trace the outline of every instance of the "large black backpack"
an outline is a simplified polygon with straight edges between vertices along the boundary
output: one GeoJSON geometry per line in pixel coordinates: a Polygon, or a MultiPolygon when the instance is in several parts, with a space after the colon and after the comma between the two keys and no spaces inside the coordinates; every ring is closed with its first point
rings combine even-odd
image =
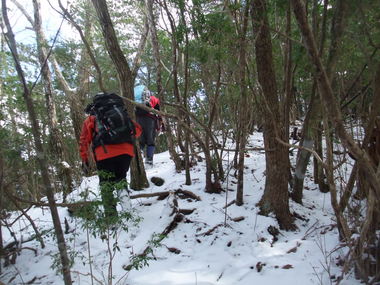
{"type": "Polygon", "coordinates": [[[116,144],[127,142],[133,143],[135,136],[135,127],[129,116],[124,104],[124,102],[122,98],[116,94],[112,93],[99,93],[94,96],[92,112],[96,117],[96,124],[97,130],[93,139],[93,146],[94,150],[98,146],[102,145],[107,153],[105,146],[103,145],[116,144]]]}

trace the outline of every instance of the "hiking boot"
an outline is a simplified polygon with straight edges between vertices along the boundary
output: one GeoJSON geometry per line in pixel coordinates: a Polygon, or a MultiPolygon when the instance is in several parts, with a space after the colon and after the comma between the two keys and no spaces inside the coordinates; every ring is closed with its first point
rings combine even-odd
{"type": "Polygon", "coordinates": [[[153,166],[153,158],[151,157],[147,157],[145,161],[146,165],[151,166],[153,166]]]}

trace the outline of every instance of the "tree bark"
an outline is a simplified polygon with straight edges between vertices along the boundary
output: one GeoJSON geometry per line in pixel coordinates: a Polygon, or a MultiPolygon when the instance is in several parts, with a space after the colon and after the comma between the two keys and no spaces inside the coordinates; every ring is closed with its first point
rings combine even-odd
{"type": "MultiPolygon", "coordinates": [[[[284,51],[285,55],[284,58],[285,66],[284,71],[285,75],[284,82],[284,98],[282,106],[283,117],[284,119],[284,125],[285,137],[289,139],[290,116],[291,108],[293,101],[293,94],[292,90],[293,82],[293,75],[292,68],[293,70],[292,51],[292,41],[290,40],[291,36],[291,19],[292,21],[291,12],[291,6],[289,2],[286,13],[286,34],[289,36],[286,38],[284,51]]],[[[288,172],[289,183],[292,187],[292,177],[291,170],[290,165],[291,167],[289,156],[287,156],[288,172]]]]}
{"type": "Polygon", "coordinates": [[[265,118],[264,121],[264,144],[266,151],[265,155],[266,161],[266,175],[264,195],[259,203],[260,207],[260,213],[267,215],[273,211],[281,228],[288,230],[296,229],[293,223],[293,218],[290,213],[288,195],[288,165],[287,163],[288,149],[277,140],[277,135],[281,141],[286,141],[289,139],[284,137],[283,123],[281,118],[278,100],[275,71],[274,70],[272,52],[272,46],[267,16],[266,6],[264,0],[253,0],[252,11],[253,25],[256,31],[255,51],[256,57],[258,80],[261,86],[264,99],[264,105],[263,110],[265,118]],[[258,22],[262,24],[256,24],[258,22]]]}
{"type": "MultiPolygon", "coordinates": [[[[308,116],[305,120],[303,128],[303,134],[302,145],[310,149],[310,144],[314,144],[316,150],[320,157],[323,157],[321,128],[321,116],[322,106],[320,96],[313,95],[316,93],[315,87],[316,82],[313,83],[312,98],[312,102],[309,106],[309,111],[308,116]]],[[[332,75],[335,68],[336,63],[339,58],[339,53],[340,41],[343,35],[344,21],[344,14],[347,6],[341,1],[337,1],[337,5],[334,8],[334,15],[332,20],[331,35],[332,41],[330,45],[327,63],[327,68],[330,80],[332,79],[332,75]]],[[[294,177],[294,186],[292,194],[292,198],[298,203],[302,203],[303,184],[308,162],[310,158],[310,153],[303,149],[300,149],[297,161],[296,169],[294,177]]],[[[315,183],[318,183],[320,191],[324,193],[329,192],[329,186],[325,181],[325,176],[324,171],[317,159],[314,159],[314,175],[315,183]]],[[[329,4],[329,0],[324,0],[324,9],[320,34],[320,40],[318,52],[319,56],[322,58],[326,36],[327,8],[329,4]]],[[[313,35],[316,36],[317,32],[316,20],[314,20],[313,35]]]]}
{"type": "Polygon", "coordinates": [[[248,23],[249,9],[250,1],[248,1],[243,8],[241,26],[238,31],[239,41],[239,72],[238,76],[239,80],[240,94],[238,134],[239,145],[238,160],[237,171],[238,169],[237,186],[236,201],[236,205],[239,206],[243,205],[244,181],[244,167],[245,149],[247,142],[249,119],[249,113],[248,94],[246,80],[246,50],[247,44],[246,39],[248,23]]]}
{"type": "MultiPolygon", "coordinates": [[[[65,79],[60,69],[57,61],[55,58],[54,54],[50,54],[49,59],[51,63],[58,81],[65,94],[68,99],[70,107],[70,115],[73,122],[73,128],[75,137],[78,144],[80,136],[82,124],[84,120],[83,109],[84,105],[83,98],[79,95],[84,93],[84,91],[81,91],[88,81],[88,76],[81,76],[88,69],[84,68],[86,60],[85,62],[82,57],[80,65],[82,68],[79,70],[78,91],[75,91],[68,83],[65,79]]],[[[19,9],[25,16],[32,26],[35,26],[33,19],[19,2],[15,0],[11,0],[19,9]]],[[[88,18],[86,18],[86,23],[88,22],[88,18]]],[[[46,39],[43,41],[46,42],[46,39]]]]}
{"type": "Polygon", "coordinates": [[[48,119],[48,123],[51,135],[50,144],[52,148],[52,155],[54,159],[54,163],[58,171],[58,175],[62,181],[62,186],[63,200],[65,201],[67,195],[73,191],[73,181],[71,169],[65,166],[66,158],[63,146],[63,140],[62,135],[58,127],[56,108],[54,97],[51,72],[47,63],[48,59],[48,54],[46,48],[47,43],[46,38],[42,29],[42,21],[40,11],[40,4],[39,0],[33,0],[34,12],[34,26],[33,24],[37,39],[37,46],[39,57],[39,61],[41,66],[42,76],[45,93],[46,104],[48,119]]]}
{"type": "Polygon", "coordinates": [[[149,27],[150,33],[153,52],[154,63],[155,67],[156,78],[157,92],[159,94],[161,94],[163,88],[162,83],[162,75],[161,60],[159,48],[159,43],[157,34],[156,23],[154,16],[154,12],[153,5],[154,1],[152,0],[146,0],[149,27]]]}
{"type": "MultiPolygon", "coordinates": [[[[178,68],[177,64],[178,58],[177,46],[177,42],[174,35],[176,30],[174,20],[166,3],[166,1],[163,1],[163,7],[166,13],[168,20],[169,20],[172,33],[171,40],[172,56],[171,61],[172,59],[173,87],[173,93],[174,97],[179,105],[181,105],[181,100],[178,88],[178,68]]],[[[168,139],[168,144],[169,152],[175,164],[177,172],[180,172],[183,168],[183,163],[181,159],[175,149],[176,141],[182,151],[184,148],[182,144],[182,130],[181,126],[177,125],[175,129],[169,122],[167,127],[168,139]],[[175,141],[173,135],[173,128],[177,133],[177,137],[175,141]]],[[[180,112],[178,115],[181,116],[180,112]]]]}
{"type": "Polygon", "coordinates": [[[306,47],[308,51],[311,62],[315,68],[315,74],[317,81],[319,91],[329,120],[332,124],[336,132],[342,143],[355,158],[358,162],[360,168],[361,167],[366,171],[368,180],[375,193],[376,200],[380,200],[380,182],[371,164],[371,161],[367,153],[358,146],[350,135],[346,132],[339,106],[332,90],[329,78],[319,56],[314,37],[311,31],[306,16],[304,4],[299,0],[292,0],[293,11],[297,20],[299,28],[304,38],[306,47]]]}
{"type": "Polygon", "coordinates": [[[23,97],[25,101],[29,116],[30,124],[31,122],[33,136],[36,150],[36,158],[39,165],[44,186],[48,200],[56,236],[61,259],[63,278],[66,285],[70,285],[72,284],[70,272],[70,264],[63,232],[61,226],[60,220],[55,202],[53,190],[49,176],[46,155],[41,142],[40,133],[40,129],[38,124],[33,102],[24,75],[24,73],[20,64],[16,43],[7,12],[6,0],[2,0],[2,9],[3,19],[7,30],[4,34],[8,41],[8,45],[11,51],[15,63],[16,71],[22,84],[23,90],[23,97]]]}
{"type": "MultiPolygon", "coordinates": [[[[185,39],[183,53],[183,76],[184,80],[183,87],[183,93],[182,93],[184,109],[188,110],[188,104],[189,82],[190,78],[189,77],[189,50],[188,52],[189,44],[189,38],[188,33],[189,32],[185,31],[185,39]]],[[[184,143],[185,150],[184,156],[185,166],[185,185],[192,185],[191,179],[190,166],[191,168],[190,157],[190,144],[191,136],[189,132],[185,132],[185,145],[184,143]]],[[[180,5],[180,23],[184,26],[186,26],[186,20],[185,15],[184,6],[180,5]]],[[[190,118],[187,112],[184,116],[184,120],[190,128],[190,118]]]]}
{"type": "MultiPolygon", "coordinates": [[[[4,205],[4,166],[3,151],[4,150],[0,149],[0,211],[1,213],[5,212],[4,205]]],[[[3,251],[3,239],[2,228],[2,224],[0,224],[0,250],[3,251]]],[[[0,274],[2,274],[2,265],[0,261],[0,274]]],[[[0,95],[2,95],[2,85],[1,83],[0,90],[0,95]]]]}
{"type": "MultiPolygon", "coordinates": [[[[134,86],[134,78],[128,63],[120,47],[109,13],[106,1],[104,0],[91,0],[94,6],[99,19],[108,53],[117,70],[121,93],[121,96],[134,100],[133,90],[134,86]]],[[[136,190],[140,190],[149,186],[140,150],[139,145],[135,143],[135,159],[132,160],[131,167],[131,177],[130,188],[136,190]]],[[[130,103],[127,107],[129,114],[134,118],[134,111],[133,107],[130,103]]]]}

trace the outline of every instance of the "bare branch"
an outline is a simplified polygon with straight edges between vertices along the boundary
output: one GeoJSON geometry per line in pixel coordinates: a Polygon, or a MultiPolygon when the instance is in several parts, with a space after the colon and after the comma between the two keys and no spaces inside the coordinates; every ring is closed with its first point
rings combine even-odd
{"type": "Polygon", "coordinates": [[[106,90],[103,83],[102,74],[101,70],[96,60],[89,43],[86,38],[80,26],[76,23],[74,19],[67,9],[63,6],[61,0],[58,0],[59,5],[61,9],[64,13],[65,18],[75,27],[79,34],[86,48],[86,50],[89,55],[93,65],[95,68],[97,72],[97,76],[99,87],[104,93],[106,90]]]}

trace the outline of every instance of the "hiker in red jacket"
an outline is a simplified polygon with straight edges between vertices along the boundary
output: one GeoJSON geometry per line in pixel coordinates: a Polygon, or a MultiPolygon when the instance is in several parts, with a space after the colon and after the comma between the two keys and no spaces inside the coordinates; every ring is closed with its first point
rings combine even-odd
{"type": "MultiPolygon", "coordinates": [[[[135,154],[133,145],[131,142],[107,143],[102,144],[96,141],[97,135],[99,132],[99,120],[97,120],[94,104],[89,104],[86,108],[86,113],[90,115],[84,120],[80,138],[80,153],[85,171],[88,169],[90,158],[95,160],[98,172],[101,195],[106,217],[117,216],[116,205],[117,200],[114,196],[115,184],[121,182],[125,182],[124,188],[127,188],[126,179],[126,175],[129,169],[130,163],[132,158],[135,154]],[[92,151],[90,151],[90,146],[92,146],[92,151]]],[[[142,128],[138,123],[134,122],[133,123],[135,131],[133,135],[137,138],[142,134],[142,128]]]]}

